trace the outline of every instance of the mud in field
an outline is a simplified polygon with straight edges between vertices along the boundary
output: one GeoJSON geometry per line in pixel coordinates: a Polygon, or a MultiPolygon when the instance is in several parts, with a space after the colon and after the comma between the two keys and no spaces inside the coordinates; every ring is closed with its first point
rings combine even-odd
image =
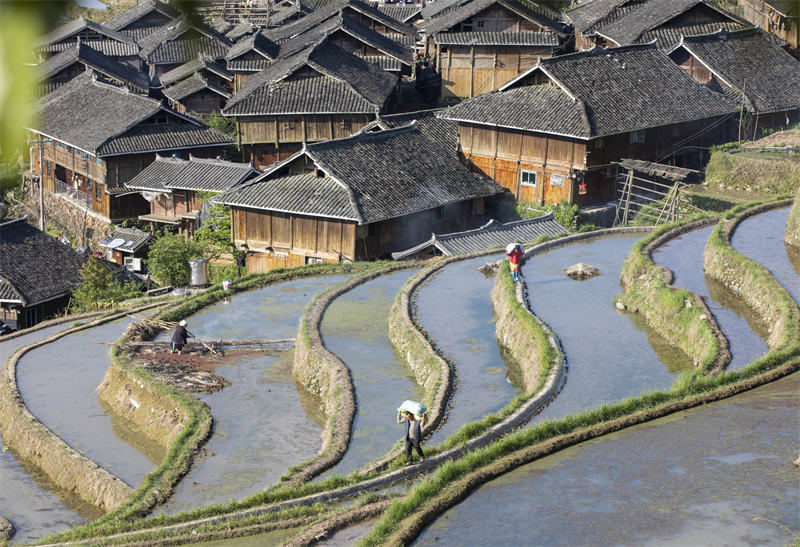
{"type": "Polygon", "coordinates": [[[292,375],[293,349],[258,352],[227,352],[224,361],[217,364],[215,372],[230,384],[215,393],[195,395],[210,406],[214,421],[214,431],[187,476],[182,479],[169,501],[156,512],[172,513],[203,505],[240,499],[270,486],[292,465],[313,457],[319,449],[324,423],[320,402],[296,383],[292,375]]]}
{"type": "Polygon", "coordinates": [[[196,547],[256,547],[279,546],[286,542],[303,530],[304,526],[269,532],[255,535],[216,541],[197,543],[192,544],[196,547]]]}
{"type": "Polygon", "coordinates": [[[498,260],[503,255],[492,255],[453,263],[446,266],[416,291],[416,321],[438,346],[443,355],[455,363],[456,387],[452,396],[446,422],[427,442],[440,442],[466,424],[501,409],[521,392],[512,382],[519,379],[519,371],[509,370],[497,342],[494,315],[490,294],[496,278],[485,276],[477,269],[487,263],[498,260]]]}
{"type": "Polygon", "coordinates": [[[462,503],[450,510],[423,532],[416,545],[516,545],[521,543],[551,545],[579,543],[597,545],[782,545],[792,539],[781,526],[795,531],[800,529],[800,491],[797,487],[797,470],[790,464],[797,451],[797,432],[800,428],[800,372],[788,377],[724,400],[691,409],[577,445],[513,471],[479,488],[462,503]]]}
{"type": "Polygon", "coordinates": [[[734,232],[732,238],[732,246],[742,254],[766,267],[773,275],[793,297],[796,301],[800,302],[800,263],[794,249],[784,243],[784,233],[790,207],[786,207],[751,216],[740,223],[734,232]],[[792,259],[798,262],[793,263],[792,259]]]}
{"type": "MultiPolygon", "coordinates": [[[[673,286],[691,290],[704,298],[709,308],[716,318],[720,328],[729,341],[732,359],[727,368],[731,370],[740,369],[768,351],[765,340],[752,329],[749,322],[757,323],[757,319],[747,312],[748,308],[735,304],[731,308],[727,308],[713,296],[725,292],[719,291],[712,292],[709,288],[709,284],[718,289],[719,284],[709,283],[703,271],[703,254],[708,237],[715,226],[710,226],[694,230],[671,240],[654,250],[652,254],[653,261],[671,270],[674,275],[673,286]]],[[[736,298],[732,294],[728,298],[736,298]]]]}
{"type": "MultiPolygon", "coordinates": [[[[76,450],[135,488],[146,474],[158,466],[133,446],[116,435],[109,415],[101,405],[96,390],[110,364],[110,343],[120,337],[131,319],[123,319],[71,334],[26,353],[18,362],[17,377],[20,392],[32,414],[76,450]]],[[[125,436],[131,438],[141,434],[132,429],[125,436]]],[[[117,428],[121,427],[122,422],[117,422],[117,428]]]]}
{"type": "Polygon", "coordinates": [[[423,392],[421,386],[417,385],[413,373],[402,358],[396,354],[388,338],[388,315],[399,289],[416,271],[405,270],[379,277],[357,286],[334,300],[325,312],[320,329],[324,345],[347,365],[352,375],[358,408],[352,429],[352,438],[346,454],[338,464],[316,480],[321,480],[332,474],[344,475],[385,454],[402,435],[401,426],[395,424],[396,408],[406,399],[421,400],[423,392]]]}
{"type": "Polygon", "coordinates": [[[534,424],[546,419],[558,419],[566,415],[594,408],[605,402],[613,402],[651,390],[668,388],[679,374],[692,366],[675,348],[665,364],[659,356],[670,354],[662,339],[633,319],[630,314],[618,312],[612,299],[622,291],[619,282],[621,268],[634,242],[642,237],[641,233],[609,236],[559,247],[531,257],[523,267],[533,312],[549,325],[560,339],[567,358],[568,371],[564,388],[552,403],[530,422],[534,424]],[[600,275],[581,282],[569,279],[562,270],[578,262],[583,262],[600,269],[600,275]],[[657,342],[656,350],[649,343],[649,339],[657,342]]]}

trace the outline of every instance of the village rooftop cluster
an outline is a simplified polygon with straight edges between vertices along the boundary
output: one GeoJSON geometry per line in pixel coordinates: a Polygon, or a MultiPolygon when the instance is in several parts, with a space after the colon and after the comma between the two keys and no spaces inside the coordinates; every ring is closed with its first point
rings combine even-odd
{"type": "MultiPolygon", "coordinates": [[[[366,0],[199,1],[193,18],[158,0],[144,0],[102,24],[80,17],[51,30],[32,47],[29,64],[38,77],[37,117],[28,128],[30,169],[24,174],[32,196],[43,190],[43,201],[83,218],[81,244],[130,269],[140,268],[153,230],[167,228],[191,238],[203,218],[205,201],[230,207],[232,249],[246,252],[248,273],[313,263],[403,258],[459,240],[446,234],[490,234],[505,200],[601,206],[616,199],[617,167],[622,160],[700,170],[711,146],[755,136],[800,122],[800,63],[797,58],[800,6],[791,0],[739,0],[739,13],[728,12],[710,0],[589,0],[566,5],[530,0],[436,0],[426,3],[377,3],[366,0]],[[122,222],[137,223],[139,228],[118,228],[122,222]]],[[[64,308],[86,258],[18,219],[0,225],[0,320],[16,329],[30,326],[64,308]]],[[[513,241],[516,232],[556,233],[561,229],[537,219],[509,227],[505,237],[513,241]]],[[[471,245],[501,244],[488,236],[471,245]]]]}

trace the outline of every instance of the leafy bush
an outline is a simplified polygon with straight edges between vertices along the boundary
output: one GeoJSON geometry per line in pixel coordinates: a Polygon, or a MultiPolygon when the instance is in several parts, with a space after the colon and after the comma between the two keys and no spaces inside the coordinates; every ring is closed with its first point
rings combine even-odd
{"type": "Polygon", "coordinates": [[[181,234],[162,234],[152,243],[149,252],[148,269],[153,278],[164,285],[182,286],[188,284],[190,277],[190,271],[189,260],[203,256],[203,246],[194,241],[186,241],[181,234]]]}
{"type": "Polygon", "coordinates": [[[111,271],[104,266],[98,258],[90,257],[80,271],[82,282],[72,293],[74,312],[80,312],[98,309],[127,299],[136,297],[141,294],[141,286],[135,280],[130,280],[123,283],[113,278],[111,271]]]}
{"type": "Polygon", "coordinates": [[[525,219],[534,218],[548,213],[553,212],[555,220],[570,231],[577,230],[579,221],[578,212],[579,208],[577,204],[570,205],[566,200],[562,200],[559,204],[548,203],[542,206],[532,202],[521,201],[517,203],[517,212],[521,219],[525,219]]]}

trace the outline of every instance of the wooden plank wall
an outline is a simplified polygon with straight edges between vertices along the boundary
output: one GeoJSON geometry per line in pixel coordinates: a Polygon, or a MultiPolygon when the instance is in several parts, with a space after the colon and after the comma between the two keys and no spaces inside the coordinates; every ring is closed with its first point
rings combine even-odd
{"type": "Polygon", "coordinates": [[[491,128],[467,124],[460,124],[459,138],[464,159],[469,161],[473,171],[480,172],[492,178],[515,195],[520,200],[557,203],[562,200],[573,201],[573,184],[569,178],[570,169],[583,169],[586,150],[586,144],[576,139],[564,139],[545,135],[505,129],[491,128]],[[520,184],[520,176],[523,169],[537,172],[537,186],[524,186],[520,184]],[[554,182],[560,174],[564,179],[563,187],[549,183],[552,175],[556,175],[554,182]]]}
{"type": "Polygon", "coordinates": [[[348,137],[374,119],[374,116],[363,114],[304,115],[299,114],[283,116],[264,116],[239,118],[241,144],[282,143],[296,143],[324,141],[348,137]]]}
{"type": "Polygon", "coordinates": [[[291,215],[283,213],[233,207],[231,212],[232,216],[232,236],[235,243],[240,246],[246,243],[251,250],[262,251],[268,247],[276,251],[300,257],[300,264],[304,263],[306,256],[321,258],[327,261],[339,262],[340,258],[345,261],[353,261],[355,257],[355,222],[300,215],[291,215]]]}
{"type": "Polygon", "coordinates": [[[496,90],[519,74],[535,65],[540,57],[552,57],[554,48],[542,47],[476,46],[459,46],[442,47],[438,57],[439,71],[442,76],[442,99],[450,100],[467,98],[496,90]]]}

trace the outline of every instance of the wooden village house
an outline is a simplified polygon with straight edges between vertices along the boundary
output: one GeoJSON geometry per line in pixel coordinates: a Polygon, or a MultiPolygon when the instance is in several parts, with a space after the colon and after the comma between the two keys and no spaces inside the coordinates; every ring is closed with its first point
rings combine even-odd
{"type": "Polygon", "coordinates": [[[351,54],[324,40],[278,61],[248,79],[244,86],[230,99],[222,115],[235,117],[239,130],[239,138],[247,161],[251,160],[256,168],[262,168],[289,157],[300,150],[304,144],[346,137],[352,134],[374,119],[376,114],[390,110],[396,95],[397,78],[384,71],[379,67],[351,54]]]}
{"type": "Polygon", "coordinates": [[[34,51],[41,62],[58,53],[74,46],[79,40],[84,44],[118,61],[129,65],[138,70],[142,70],[142,60],[139,55],[140,47],[134,38],[114,30],[103,25],[86,19],[81,16],[58,27],[41,38],[34,47],[34,51]]]}
{"type": "Polygon", "coordinates": [[[137,40],[154,32],[170,22],[180,18],[180,13],[168,4],[155,0],[138,0],[133,6],[104,23],[104,26],[120,33],[131,37],[137,40]]]}
{"type": "Polygon", "coordinates": [[[779,128],[784,129],[800,121],[800,62],[779,46],[773,37],[756,28],[733,31],[724,31],[698,36],[685,37],[668,56],[698,82],[720,89],[749,114],[749,123],[743,124],[744,138],[758,138],[763,129],[779,128]]]}
{"type": "Polygon", "coordinates": [[[150,222],[154,229],[158,225],[173,226],[187,237],[192,237],[201,219],[201,210],[205,194],[218,193],[236,186],[260,174],[249,164],[235,163],[217,159],[208,159],[191,157],[187,160],[174,157],[157,156],[152,163],[125,185],[127,189],[140,192],[150,205],[150,211],[139,216],[140,220],[150,222]]]}
{"type": "Polygon", "coordinates": [[[699,148],[734,139],[738,106],[721,93],[713,91],[693,80],[653,44],[606,50],[596,48],[590,51],[541,60],[537,66],[508,83],[501,91],[475,97],[443,111],[440,116],[459,123],[459,142],[463,158],[474,170],[490,176],[521,200],[555,203],[565,200],[571,203],[585,204],[613,199],[615,194],[615,169],[613,163],[625,157],[658,161],[669,160],[679,165],[688,163],[699,148]]]}
{"type": "Polygon", "coordinates": [[[230,47],[225,57],[227,70],[233,75],[233,91],[236,92],[241,89],[249,76],[262,70],[277,58],[280,49],[278,45],[270,40],[261,31],[241,38],[230,47]]]}
{"type": "Polygon", "coordinates": [[[445,102],[453,102],[496,90],[513,78],[535,65],[539,58],[551,56],[566,52],[568,46],[564,26],[559,20],[559,15],[545,6],[532,2],[521,3],[516,0],[475,0],[456,2],[440,0],[443,6],[439,7],[437,2],[423,9],[425,20],[421,25],[424,43],[424,54],[435,59],[436,70],[441,76],[441,99],[445,102]]]}
{"type": "Polygon", "coordinates": [[[670,50],[679,42],[682,36],[690,36],[715,32],[721,29],[737,30],[751,26],[746,21],[720,7],[711,0],[597,0],[583,3],[565,12],[564,19],[574,25],[576,50],[583,51],[596,46],[610,48],[647,43],[655,40],[661,50],[670,50]]]}
{"type": "MultiPolygon", "coordinates": [[[[26,217],[0,222],[0,331],[9,328],[13,330],[27,328],[56,315],[62,314],[68,305],[72,291],[81,283],[80,270],[87,260],[86,256],[33,226],[31,226],[26,217]]],[[[124,268],[102,261],[106,268],[115,276],[122,276],[124,268]]]]}
{"type": "Polygon", "coordinates": [[[765,31],[775,35],[786,43],[789,51],[796,57],[800,59],[800,3],[795,0],[738,0],[741,8],[743,17],[765,31]]]}
{"type": "Polygon", "coordinates": [[[262,272],[275,268],[318,262],[333,262],[375,259],[426,240],[432,232],[460,230],[478,226],[484,219],[484,200],[502,190],[492,180],[472,174],[461,165],[454,154],[434,154],[427,152],[435,147],[413,123],[405,127],[375,132],[363,132],[349,138],[305,145],[302,150],[255,180],[218,195],[214,200],[231,206],[233,240],[238,248],[248,250],[248,272],[262,272]]]}
{"type": "Polygon", "coordinates": [[[149,80],[145,74],[128,65],[119,62],[92,48],[88,45],[79,41],[76,44],[52,56],[37,67],[39,87],[39,94],[43,95],[57,88],[75,77],[88,71],[94,74],[95,78],[101,81],[122,87],[127,87],[130,91],[146,95],[149,93],[149,80]]]}
{"type": "Polygon", "coordinates": [[[42,177],[45,191],[68,197],[80,207],[99,215],[107,221],[136,217],[147,212],[150,208],[139,194],[126,189],[124,185],[154,160],[156,153],[183,155],[217,156],[234,143],[229,136],[194,119],[183,116],[164,107],[159,101],[95,80],[91,74],[87,73],[75,78],[44,97],[39,102],[36,122],[32,125],[31,165],[34,172],[42,177]]]}

